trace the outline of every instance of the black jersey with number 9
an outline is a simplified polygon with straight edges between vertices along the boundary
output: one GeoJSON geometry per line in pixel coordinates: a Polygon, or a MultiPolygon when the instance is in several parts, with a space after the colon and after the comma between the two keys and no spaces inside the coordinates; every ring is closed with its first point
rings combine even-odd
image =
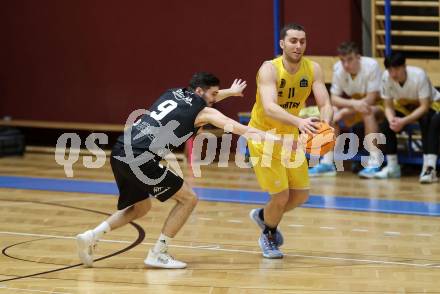
{"type": "Polygon", "coordinates": [[[140,116],[130,128],[126,130],[124,135],[122,135],[118,138],[118,142],[124,144],[124,136],[131,136],[125,139],[130,143],[134,154],[140,154],[147,150],[160,157],[164,156],[186,142],[197,130],[194,125],[196,117],[203,108],[207,106],[206,102],[199,96],[193,92],[185,88],[169,89],[157,99],[144,115],[140,116]]]}

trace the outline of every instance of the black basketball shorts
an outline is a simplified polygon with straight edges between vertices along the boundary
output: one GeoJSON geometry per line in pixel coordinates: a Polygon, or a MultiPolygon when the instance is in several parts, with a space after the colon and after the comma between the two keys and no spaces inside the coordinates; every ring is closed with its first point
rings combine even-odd
{"type": "Polygon", "coordinates": [[[117,185],[119,192],[119,197],[117,206],[118,210],[124,209],[138,202],[146,199],[151,196],[163,202],[172,197],[183,186],[183,179],[172,171],[160,164],[160,159],[156,158],[149,161],[139,167],[143,174],[150,179],[158,179],[163,176],[164,173],[167,173],[160,183],[153,185],[144,182],[138,178],[131,168],[130,165],[114,157],[115,156],[125,157],[125,153],[122,145],[118,144],[113,148],[110,160],[112,169],[117,185]]]}

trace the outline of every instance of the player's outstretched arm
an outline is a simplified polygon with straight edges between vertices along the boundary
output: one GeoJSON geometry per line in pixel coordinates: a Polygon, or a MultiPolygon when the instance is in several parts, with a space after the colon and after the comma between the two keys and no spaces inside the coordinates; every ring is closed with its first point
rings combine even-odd
{"type": "Polygon", "coordinates": [[[206,107],[197,115],[195,122],[195,126],[198,127],[208,124],[211,124],[219,128],[229,132],[249,138],[254,136],[258,136],[262,139],[277,141],[282,140],[278,136],[271,134],[265,132],[245,125],[243,125],[232,119],[226,116],[219,111],[213,108],[206,107]]]}
{"type": "Polygon", "coordinates": [[[317,63],[313,62],[314,70],[314,79],[312,89],[315,99],[320,111],[321,115],[321,120],[322,120],[328,123],[332,122],[333,116],[333,108],[331,104],[329,96],[324,80],[324,75],[321,68],[317,63]]]}
{"type": "Polygon", "coordinates": [[[226,89],[219,90],[215,101],[216,103],[228,97],[234,96],[238,96],[242,97],[243,96],[243,92],[246,87],[247,86],[246,81],[239,79],[235,79],[230,88],[226,89]]]}

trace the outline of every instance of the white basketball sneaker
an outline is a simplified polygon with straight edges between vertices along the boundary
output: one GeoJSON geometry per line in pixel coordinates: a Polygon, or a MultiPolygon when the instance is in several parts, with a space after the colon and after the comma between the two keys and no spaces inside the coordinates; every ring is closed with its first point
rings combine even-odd
{"type": "Polygon", "coordinates": [[[175,259],[170,255],[166,252],[162,252],[156,253],[151,249],[150,248],[147,258],[143,261],[146,266],[159,268],[176,269],[181,269],[186,268],[187,264],[183,262],[179,261],[175,259]]]}
{"type": "Polygon", "coordinates": [[[82,263],[87,267],[92,267],[93,265],[93,258],[94,252],[96,248],[96,242],[94,238],[94,234],[92,230],[89,230],[85,232],[76,236],[77,245],[78,251],[78,255],[82,263]]]}
{"type": "Polygon", "coordinates": [[[430,166],[420,175],[419,182],[423,184],[427,184],[431,183],[438,182],[438,178],[436,174],[436,170],[432,167],[430,166]]]}
{"type": "Polygon", "coordinates": [[[384,167],[379,171],[374,174],[374,178],[379,179],[401,178],[401,168],[399,165],[395,166],[388,166],[388,165],[384,167]]]}

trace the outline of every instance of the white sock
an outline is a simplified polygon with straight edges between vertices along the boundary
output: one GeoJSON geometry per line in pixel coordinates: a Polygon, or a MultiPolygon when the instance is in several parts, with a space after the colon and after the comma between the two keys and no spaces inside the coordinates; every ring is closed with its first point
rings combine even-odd
{"type": "Polygon", "coordinates": [[[368,161],[367,167],[372,168],[378,167],[380,166],[379,161],[379,154],[376,152],[371,152],[368,161]]]}
{"type": "Polygon", "coordinates": [[[170,241],[172,238],[169,237],[161,233],[161,234],[155,245],[153,249],[153,252],[157,253],[162,252],[166,252],[168,248],[168,245],[170,241]]]}
{"type": "Polygon", "coordinates": [[[423,162],[422,169],[422,173],[426,170],[428,165],[427,164],[427,154],[423,154],[423,162]]]}
{"type": "Polygon", "coordinates": [[[397,167],[398,165],[398,159],[396,154],[392,154],[394,155],[388,155],[386,156],[387,160],[387,166],[393,168],[397,167]]]}
{"type": "Polygon", "coordinates": [[[96,228],[92,230],[94,234],[94,237],[95,241],[100,239],[103,235],[111,231],[111,228],[109,224],[105,221],[104,221],[96,227],[96,228]]]}
{"type": "Polygon", "coordinates": [[[425,165],[427,169],[428,165],[429,166],[434,168],[434,170],[436,169],[437,157],[437,155],[435,154],[427,154],[425,159],[425,154],[424,157],[424,161],[423,163],[424,169],[425,171],[425,165]]]}
{"type": "Polygon", "coordinates": [[[324,155],[321,161],[321,163],[326,164],[333,164],[334,160],[334,152],[332,151],[330,151],[324,155]]]}

